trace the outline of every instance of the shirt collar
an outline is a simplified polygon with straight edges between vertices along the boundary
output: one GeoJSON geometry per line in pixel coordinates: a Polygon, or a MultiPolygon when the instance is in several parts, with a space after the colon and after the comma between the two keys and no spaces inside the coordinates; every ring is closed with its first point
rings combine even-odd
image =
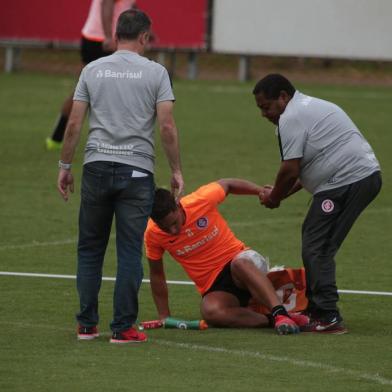
{"type": "Polygon", "coordinates": [[[114,53],[117,54],[123,54],[135,56],[141,56],[137,53],[129,50],[121,49],[123,50],[118,50],[114,53]]]}

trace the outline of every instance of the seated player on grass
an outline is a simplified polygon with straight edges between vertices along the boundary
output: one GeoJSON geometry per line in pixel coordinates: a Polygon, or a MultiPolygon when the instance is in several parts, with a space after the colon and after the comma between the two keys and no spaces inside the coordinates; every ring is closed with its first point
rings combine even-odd
{"type": "Polygon", "coordinates": [[[274,327],[278,334],[298,333],[301,327],[309,322],[308,316],[288,314],[278,298],[272,284],[266,276],[268,268],[267,263],[263,257],[255,251],[250,249],[235,236],[217,209],[219,203],[223,202],[228,194],[259,195],[264,188],[248,181],[239,179],[222,179],[201,187],[194,192],[182,198],[178,203],[170,192],[164,189],[156,189],[152,214],[145,233],[146,254],[149,261],[152,294],[158,311],[159,318],[163,319],[170,316],[167,287],[162,257],[166,249],[174,259],[180,263],[202,296],[201,315],[210,326],[223,327],[241,327],[245,328],[274,327]],[[268,307],[272,312],[267,316],[246,308],[252,296],[255,301],[268,307]]]}

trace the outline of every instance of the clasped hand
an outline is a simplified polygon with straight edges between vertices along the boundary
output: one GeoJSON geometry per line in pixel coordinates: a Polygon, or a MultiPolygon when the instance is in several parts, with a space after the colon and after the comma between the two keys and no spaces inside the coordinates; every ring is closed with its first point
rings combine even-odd
{"type": "Polygon", "coordinates": [[[273,188],[273,186],[269,185],[264,185],[263,189],[259,194],[259,199],[261,204],[270,209],[278,208],[280,205],[280,201],[274,201],[270,196],[272,192],[273,188]]]}

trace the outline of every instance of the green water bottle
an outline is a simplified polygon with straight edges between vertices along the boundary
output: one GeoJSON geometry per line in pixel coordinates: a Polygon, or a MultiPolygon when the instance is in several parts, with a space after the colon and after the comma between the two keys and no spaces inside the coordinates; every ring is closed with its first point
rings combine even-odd
{"type": "Polygon", "coordinates": [[[167,317],[164,321],[164,328],[173,328],[182,329],[203,330],[208,328],[208,327],[207,323],[203,320],[183,320],[171,317],[167,317]]]}

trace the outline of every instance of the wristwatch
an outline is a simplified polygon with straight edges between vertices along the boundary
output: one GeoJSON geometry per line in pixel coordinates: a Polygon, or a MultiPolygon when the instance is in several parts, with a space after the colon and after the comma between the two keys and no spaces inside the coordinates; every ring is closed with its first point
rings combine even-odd
{"type": "Polygon", "coordinates": [[[72,164],[70,163],[65,163],[61,160],[59,160],[58,165],[59,168],[66,170],[71,170],[72,166],[72,164]]]}

